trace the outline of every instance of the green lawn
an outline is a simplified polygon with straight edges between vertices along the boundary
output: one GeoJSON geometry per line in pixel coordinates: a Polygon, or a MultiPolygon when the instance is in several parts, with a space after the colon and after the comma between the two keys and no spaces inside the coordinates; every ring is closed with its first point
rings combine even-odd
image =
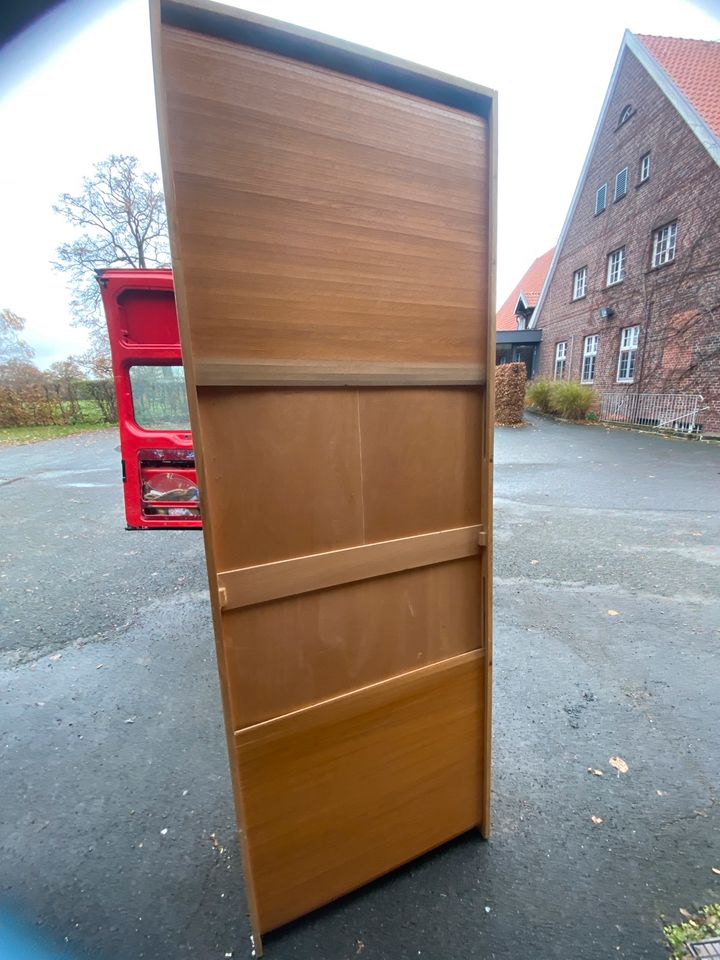
{"type": "Polygon", "coordinates": [[[58,425],[15,427],[0,427],[0,446],[26,444],[46,440],[59,438],[92,431],[111,429],[116,430],[118,426],[99,423],[85,423],[58,425]]]}

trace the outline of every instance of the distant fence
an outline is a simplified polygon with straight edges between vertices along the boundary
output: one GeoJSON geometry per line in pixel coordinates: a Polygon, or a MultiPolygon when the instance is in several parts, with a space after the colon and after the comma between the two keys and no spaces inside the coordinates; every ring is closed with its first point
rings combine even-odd
{"type": "Polygon", "coordinates": [[[654,394],[604,393],[601,398],[601,420],[626,423],[633,425],[654,427],[688,433],[695,432],[697,415],[702,408],[703,400],[702,395],[682,394],[654,394]]]}

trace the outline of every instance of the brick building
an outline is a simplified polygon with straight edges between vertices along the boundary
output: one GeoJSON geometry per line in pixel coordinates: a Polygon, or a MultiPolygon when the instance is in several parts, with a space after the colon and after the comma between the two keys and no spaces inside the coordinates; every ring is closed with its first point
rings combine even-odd
{"type": "Polygon", "coordinates": [[[591,383],[605,398],[606,410],[627,411],[632,405],[637,421],[665,426],[695,406],[694,395],[701,395],[696,423],[706,434],[720,434],[720,43],[634,35],[626,32],[580,179],[529,327],[543,332],[539,374],[591,383]],[[684,400],[650,400],[647,395],[681,395],[684,400]]]}
{"type": "Polygon", "coordinates": [[[525,362],[529,379],[537,372],[541,330],[529,330],[529,324],[541,293],[554,252],[554,248],[537,258],[531,265],[496,314],[496,363],[525,362]]]}

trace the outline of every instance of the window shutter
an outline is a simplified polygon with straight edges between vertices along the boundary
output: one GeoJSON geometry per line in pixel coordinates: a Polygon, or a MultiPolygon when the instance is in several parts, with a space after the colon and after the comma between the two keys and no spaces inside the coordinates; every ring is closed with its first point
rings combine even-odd
{"type": "Polygon", "coordinates": [[[615,195],[614,199],[617,200],[624,196],[627,191],[628,169],[627,167],[616,174],[615,185],[615,195]]]}
{"type": "Polygon", "coordinates": [[[607,185],[603,184],[597,191],[596,194],[595,213],[597,214],[603,211],[606,205],[607,185]]]}

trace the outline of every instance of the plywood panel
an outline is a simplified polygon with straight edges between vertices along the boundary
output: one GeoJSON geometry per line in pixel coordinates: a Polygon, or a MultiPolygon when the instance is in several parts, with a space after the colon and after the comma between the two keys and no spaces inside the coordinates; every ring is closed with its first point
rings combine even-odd
{"type": "Polygon", "coordinates": [[[337,359],[486,363],[484,322],[487,306],[486,247],[488,200],[484,170],[487,162],[487,127],[484,119],[244,46],[167,27],[162,39],[176,202],[184,213],[179,224],[188,310],[195,319],[189,334],[197,360],[250,359],[337,359]]]}
{"type": "Polygon", "coordinates": [[[219,570],[262,563],[363,543],[360,456],[356,394],[345,391],[222,389],[201,390],[201,425],[206,453],[205,471],[211,521],[216,530],[214,549],[219,570]]]}
{"type": "Polygon", "coordinates": [[[246,817],[251,857],[257,865],[255,877],[262,929],[272,929],[376,877],[477,824],[481,792],[481,654],[469,654],[238,733],[236,739],[241,775],[246,785],[246,817]]]}
{"type": "Polygon", "coordinates": [[[441,564],[225,613],[223,618],[227,667],[232,691],[233,724],[239,728],[401,673],[482,646],[482,603],[479,595],[480,557],[441,564]]]}
{"type": "Polygon", "coordinates": [[[482,434],[484,427],[483,395],[477,390],[458,388],[419,388],[412,390],[365,390],[360,395],[360,426],[363,454],[364,531],[368,541],[409,536],[427,531],[480,523],[483,491],[482,434]]]}

